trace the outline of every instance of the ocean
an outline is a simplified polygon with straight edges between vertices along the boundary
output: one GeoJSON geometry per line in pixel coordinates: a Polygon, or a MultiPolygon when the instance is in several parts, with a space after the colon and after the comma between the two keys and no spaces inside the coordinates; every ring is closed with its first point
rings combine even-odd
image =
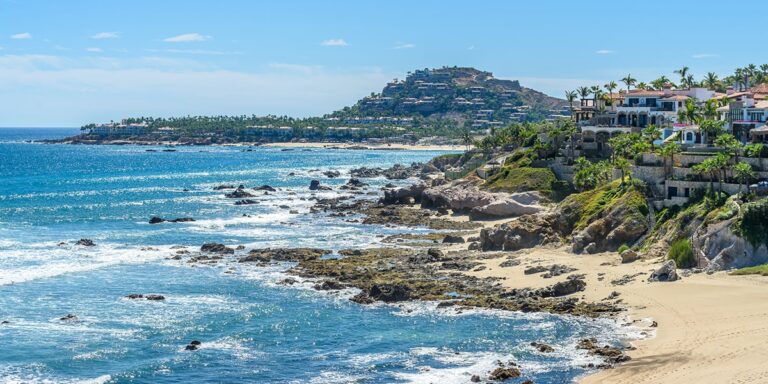
{"type": "MultiPolygon", "coordinates": [[[[518,362],[524,378],[539,383],[565,383],[589,372],[583,366],[600,361],[574,348],[580,338],[600,335],[601,342],[615,343],[627,337],[629,332],[612,321],[550,315],[438,309],[436,303],[362,306],[348,301],[355,291],[316,292],[309,281],[288,287],[277,284],[291,264],[266,267],[242,264],[194,265],[170,258],[180,246],[194,250],[207,241],[254,247],[316,247],[334,250],[377,246],[385,235],[426,229],[364,225],[310,211],[308,183],[315,178],[332,187],[347,182],[349,168],[425,162],[441,152],[417,151],[368,151],[226,147],[175,147],[173,152],[163,152],[164,147],[48,145],[28,141],[74,135],[77,129],[5,129],[0,129],[0,322],[0,383],[467,383],[474,373],[485,377],[497,360],[518,362]],[[259,198],[261,204],[237,206],[212,187],[220,184],[271,185],[279,191],[259,198]],[[151,216],[195,218],[195,222],[147,224],[151,216]],[[127,300],[124,296],[134,293],[165,295],[166,301],[127,300]],[[556,352],[544,355],[528,345],[535,340],[553,345],[556,352]],[[339,170],[343,177],[328,180],[320,171],[339,170]],[[199,351],[186,351],[184,347],[192,340],[202,341],[199,351]],[[97,246],[85,247],[73,244],[82,237],[93,240],[97,246]],[[60,321],[67,314],[77,315],[77,321],[60,321]]],[[[373,178],[367,181],[378,188],[391,181],[373,178]]],[[[318,192],[319,196],[333,197],[337,191],[318,192]]]]}

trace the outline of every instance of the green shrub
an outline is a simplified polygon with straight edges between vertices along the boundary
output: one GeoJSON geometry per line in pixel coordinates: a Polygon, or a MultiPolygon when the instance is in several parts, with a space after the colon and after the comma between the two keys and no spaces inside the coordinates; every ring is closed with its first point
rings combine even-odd
{"type": "Polygon", "coordinates": [[[675,261],[677,267],[682,268],[690,268],[696,266],[692,248],[689,239],[686,238],[675,241],[671,246],[669,251],[668,258],[675,261]]]}
{"type": "Polygon", "coordinates": [[[617,252],[621,254],[622,253],[630,248],[627,244],[623,244],[618,248],[617,252]]]}
{"type": "Polygon", "coordinates": [[[768,245],[768,199],[763,199],[755,202],[744,204],[741,211],[741,216],[737,222],[735,228],[737,233],[749,240],[754,246],[758,246],[762,244],[768,245]]]}

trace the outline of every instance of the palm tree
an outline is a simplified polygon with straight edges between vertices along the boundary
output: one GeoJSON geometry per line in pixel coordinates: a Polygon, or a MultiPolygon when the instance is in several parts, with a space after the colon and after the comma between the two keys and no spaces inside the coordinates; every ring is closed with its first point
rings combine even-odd
{"type": "Polygon", "coordinates": [[[651,84],[655,90],[660,90],[664,89],[665,85],[672,82],[665,76],[663,75],[658,78],[652,81],[651,84]]]}
{"type": "Polygon", "coordinates": [[[678,111],[678,118],[680,122],[686,122],[690,124],[694,124],[699,121],[701,117],[701,113],[693,98],[687,99],[683,108],[678,111]]]}
{"type": "Polygon", "coordinates": [[[655,153],[655,148],[654,141],[661,138],[661,133],[654,124],[651,124],[642,130],[642,136],[647,140],[651,147],[651,151],[655,153]]]}
{"type": "Polygon", "coordinates": [[[634,84],[636,84],[637,80],[634,78],[632,78],[631,74],[628,74],[627,76],[621,79],[620,79],[627,87],[627,92],[629,92],[629,91],[634,84]]]}
{"type": "Polygon", "coordinates": [[[715,163],[714,158],[709,158],[697,164],[692,167],[693,172],[701,175],[705,174],[709,175],[710,186],[710,190],[714,192],[714,186],[715,174],[719,171],[719,166],[715,163]]]}
{"type": "Polygon", "coordinates": [[[596,108],[598,99],[603,94],[599,85],[595,85],[590,88],[590,90],[593,95],[593,104],[596,108]]]}
{"type": "Polygon", "coordinates": [[[565,91],[565,97],[569,104],[571,115],[573,118],[573,110],[574,112],[573,104],[578,95],[576,91],[570,90],[572,91],[565,91]]]}
{"type": "Polygon", "coordinates": [[[713,90],[717,89],[719,85],[719,80],[717,75],[713,72],[708,72],[705,76],[703,82],[706,87],[713,90]]]}
{"type": "Polygon", "coordinates": [[[687,75],[684,81],[684,82],[688,89],[696,87],[696,83],[692,74],[688,74],[690,75],[687,75]]]}
{"type": "Polygon", "coordinates": [[[667,168],[667,159],[670,158],[670,163],[674,168],[674,156],[682,151],[680,144],[673,142],[669,142],[662,145],[659,149],[659,154],[662,156],[664,169],[665,179],[668,175],[667,168]]]}
{"type": "Polygon", "coordinates": [[[615,90],[618,86],[616,82],[615,81],[611,81],[603,86],[606,88],[604,89],[608,90],[611,99],[611,103],[613,101],[612,94],[613,90],[615,90]]]}
{"type": "Polygon", "coordinates": [[[705,119],[699,123],[699,128],[703,133],[704,131],[707,142],[714,142],[718,135],[723,134],[723,127],[724,121],[719,121],[715,120],[705,119]]]}
{"type": "Polygon", "coordinates": [[[648,89],[648,85],[644,82],[641,82],[636,85],[637,89],[645,90],[648,89]]]}
{"type": "Polygon", "coordinates": [[[583,86],[577,88],[577,91],[581,99],[582,105],[584,105],[584,100],[585,100],[589,97],[590,93],[591,93],[590,88],[583,86]]]}
{"type": "Polygon", "coordinates": [[[681,84],[684,84],[689,71],[689,67],[685,66],[684,65],[681,69],[677,70],[676,70],[672,73],[678,74],[681,78],[681,84]]]}
{"type": "Polygon", "coordinates": [[[631,182],[631,166],[629,162],[626,158],[620,157],[614,163],[614,167],[621,172],[621,186],[625,186],[625,179],[627,174],[629,174],[629,178],[631,182]]]}
{"type": "Polygon", "coordinates": [[[746,156],[750,157],[754,157],[761,158],[764,147],[764,144],[760,143],[754,143],[745,146],[745,152],[746,156]]]}
{"type": "Polygon", "coordinates": [[[747,193],[750,193],[749,183],[756,175],[752,168],[751,164],[744,162],[739,162],[733,166],[734,175],[739,182],[739,186],[738,193],[741,193],[742,184],[747,184],[747,193]]]}

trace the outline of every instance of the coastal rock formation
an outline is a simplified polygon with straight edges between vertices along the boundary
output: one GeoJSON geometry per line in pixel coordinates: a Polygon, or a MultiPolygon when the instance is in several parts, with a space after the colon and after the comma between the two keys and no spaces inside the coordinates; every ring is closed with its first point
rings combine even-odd
{"type": "Polygon", "coordinates": [[[335,178],[340,176],[342,174],[338,171],[334,170],[331,170],[323,172],[323,176],[324,175],[329,178],[335,178]]]}
{"type": "Polygon", "coordinates": [[[538,203],[545,198],[538,192],[522,192],[511,194],[501,194],[498,200],[492,202],[482,206],[473,208],[470,212],[470,217],[474,219],[515,217],[527,214],[534,214],[542,212],[544,208],[538,203]]]}
{"type": "Polygon", "coordinates": [[[447,254],[442,252],[396,248],[339,250],[343,258],[322,258],[302,260],[288,272],[306,278],[337,281],[340,286],[358,288],[361,292],[350,300],[362,304],[369,304],[377,301],[396,302],[407,300],[450,300],[457,307],[478,307],[529,312],[546,312],[593,316],[620,311],[610,303],[592,303],[582,302],[576,297],[562,298],[583,290],[586,284],[581,276],[572,276],[562,282],[541,289],[521,289],[505,291],[494,278],[479,278],[456,272],[458,270],[466,270],[478,264],[476,260],[465,252],[451,252],[447,254]],[[440,262],[440,268],[436,268],[436,262],[440,262]],[[457,301],[456,295],[463,298],[457,301]]]}
{"type": "Polygon", "coordinates": [[[166,298],[162,295],[152,294],[145,295],[141,294],[130,294],[126,296],[124,296],[128,299],[134,300],[139,299],[144,299],[150,301],[164,301],[165,299],[166,298]]]}
{"type": "Polygon", "coordinates": [[[235,191],[228,193],[224,194],[226,198],[235,198],[240,199],[254,197],[254,195],[246,191],[245,192],[244,186],[240,185],[235,191]]]}
{"type": "Polygon", "coordinates": [[[194,340],[193,339],[186,347],[185,345],[185,350],[190,351],[194,351],[198,349],[199,349],[202,344],[200,341],[194,340]]]}
{"type": "Polygon", "coordinates": [[[622,263],[630,263],[635,261],[639,259],[641,257],[635,251],[631,249],[628,249],[623,251],[620,255],[622,263]]]}
{"type": "Polygon", "coordinates": [[[735,233],[735,227],[738,217],[700,227],[692,235],[692,247],[699,266],[714,271],[735,268],[740,268],[768,263],[768,247],[764,244],[753,244],[747,238],[735,233]]]}
{"type": "Polygon", "coordinates": [[[161,218],[156,216],[152,216],[149,221],[149,224],[157,224],[165,222],[177,223],[182,222],[193,222],[196,220],[195,219],[187,217],[171,219],[170,220],[161,218]]]}
{"type": "Polygon", "coordinates": [[[259,187],[254,188],[254,190],[259,191],[265,191],[274,192],[277,190],[273,187],[265,184],[259,187]]]}
{"type": "Polygon", "coordinates": [[[409,201],[418,202],[422,201],[422,194],[427,187],[426,183],[421,182],[415,183],[405,187],[399,188],[384,188],[384,196],[381,201],[383,204],[407,204],[409,201]]]}
{"type": "Polygon", "coordinates": [[[249,205],[258,204],[260,203],[256,200],[250,199],[242,199],[244,200],[239,200],[234,203],[234,205],[249,205]]]}
{"type": "Polygon", "coordinates": [[[75,244],[75,245],[84,246],[88,247],[95,246],[95,244],[92,240],[83,238],[83,239],[78,240],[75,244]]]}
{"type": "Polygon", "coordinates": [[[510,194],[501,192],[497,193],[485,191],[479,188],[480,180],[473,178],[466,178],[449,183],[431,187],[424,190],[421,199],[424,206],[435,208],[446,208],[462,212],[469,212],[471,219],[477,219],[515,217],[526,214],[534,214],[542,211],[543,207],[538,204],[546,199],[539,192],[523,192],[510,194]]]}
{"type": "Polygon", "coordinates": [[[501,366],[492,371],[489,376],[489,380],[494,381],[498,381],[502,382],[511,379],[520,377],[521,373],[519,369],[515,365],[510,364],[509,366],[501,366]]]}
{"type": "Polygon", "coordinates": [[[213,190],[221,190],[230,189],[234,189],[237,187],[233,185],[229,185],[223,184],[214,187],[213,190]]]}
{"type": "Polygon", "coordinates": [[[427,175],[441,171],[432,164],[413,163],[407,167],[401,164],[396,164],[388,169],[363,167],[350,170],[350,174],[352,177],[363,178],[368,178],[384,176],[386,178],[392,180],[400,180],[427,175]]]}
{"type": "Polygon", "coordinates": [[[331,251],[322,249],[312,248],[266,248],[262,249],[252,249],[247,256],[239,259],[239,262],[259,262],[282,261],[292,261],[294,262],[318,259],[323,256],[331,253],[331,251]]]}
{"type": "Polygon", "coordinates": [[[606,364],[599,366],[599,368],[609,368],[615,364],[625,362],[632,359],[621,350],[621,349],[607,345],[600,347],[596,339],[591,337],[590,339],[582,339],[577,345],[577,349],[587,350],[589,355],[599,356],[603,358],[606,364]]]}
{"type": "Polygon", "coordinates": [[[496,227],[483,229],[480,233],[480,245],[483,251],[498,250],[513,251],[542,245],[560,243],[560,237],[552,224],[553,219],[551,215],[525,215],[514,220],[496,227]]]}
{"type": "Polygon", "coordinates": [[[235,250],[232,248],[228,247],[223,244],[217,243],[206,243],[201,246],[201,251],[210,253],[229,254],[234,254],[235,250]]]}
{"type": "Polygon", "coordinates": [[[451,183],[429,188],[423,191],[422,196],[422,205],[427,207],[434,208],[442,207],[451,209],[455,211],[466,211],[489,204],[497,200],[497,196],[492,193],[479,190],[477,186],[479,180],[467,179],[461,179],[451,183]]]}
{"type": "Polygon", "coordinates": [[[316,191],[325,191],[332,190],[332,188],[327,186],[323,186],[321,185],[319,180],[311,180],[309,188],[309,190],[316,191]]]}
{"type": "Polygon", "coordinates": [[[452,235],[447,235],[443,238],[442,242],[445,243],[458,244],[462,244],[466,242],[464,238],[462,236],[452,235]]]}
{"type": "Polygon", "coordinates": [[[663,265],[653,272],[649,278],[649,281],[660,282],[669,282],[678,280],[677,268],[674,260],[667,260],[663,265]]]}

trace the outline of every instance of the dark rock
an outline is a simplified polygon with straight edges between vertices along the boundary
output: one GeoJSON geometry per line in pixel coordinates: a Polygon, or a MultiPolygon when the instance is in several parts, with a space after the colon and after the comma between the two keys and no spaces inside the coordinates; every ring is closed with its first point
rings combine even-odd
{"type": "Polygon", "coordinates": [[[480,383],[481,381],[481,380],[480,376],[476,375],[472,375],[470,379],[471,382],[476,383],[480,383]]]}
{"type": "Polygon", "coordinates": [[[320,181],[318,180],[311,180],[309,188],[309,190],[319,190],[323,191],[332,190],[332,188],[325,186],[320,185],[320,181]]]}
{"type": "Polygon", "coordinates": [[[366,292],[362,292],[358,294],[349,299],[352,301],[359,304],[371,304],[375,302],[375,300],[370,297],[366,292]]]}
{"type": "Polygon", "coordinates": [[[176,218],[168,221],[173,223],[188,222],[194,222],[195,220],[195,219],[187,217],[183,217],[181,218],[176,218]]]}
{"type": "Polygon", "coordinates": [[[279,285],[292,285],[298,283],[299,281],[294,278],[289,278],[286,278],[276,283],[279,285]]]}
{"type": "Polygon", "coordinates": [[[443,259],[445,255],[442,251],[436,248],[429,248],[427,251],[428,256],[430,256],[434,261],[438,261],[443,259]]]}
{"type": "Polygon", "coordinates": [[[268,262],[273,260],[276,261],[291,261],[293,262],[320,259],[319,258],[330,253],[332,251],[314,248],[266,248],[262,249],[252,249],[247,256],[239,259],[239,262],[268,262]]]}
{"type": "Polygon", "coordinates": [[[199,341],[195,340],[192,340],[185,348],[185,350],[190,351],[194,351],[200,348],[201,344],[203,344],[199,341]]]}
{"type": "Polygon", "coordinates": [[[368,294],[372,299],[389,303],[390,302],[395,302],[406,301],[410,299],[410,289],[408,286],[396,284],[374,284],[369,290],[368,294]]]}
{"type": "Polygon", "coordinates": [[[91,246],[95,246],[95,244],[92,240],[88,239],[79,239],[75,244],[75,245],[86,246],[90,247],[91,246]]]}
{"type": "Polygon", "coordinates": [[[236,205],[249,205],[258,204],[259,202],[255,200],[249,199],[242,199],[244,200],[239,200],[234,203],[236,205]]]}
{"type": "Polygon", "coordinates": [[[450,235],[446,235],[443,240],[442,242],[445,243],[457,244],[461,243],[465,243],[465,239],[464,238],[460,236],[450,235]]]}
{"type": "Polygon", "coordinates": [[[213,188],[215,190],[234,189],[237,188],[233,185],[219,185],[213,188]]]}
{"type": "Polygon", "coordinates": [[[79,318],[75,315],[71,314],[67,314],[66,316],[60,318],[59,320],[64,321],[77,321],[78,319],[79,318]]]}
{"type": "Polygon", "coordinates": [[[166,298],[162,295],[152,294],[145,296],[146,300],[153,301],[164,301],[165,299],[166,298]]]}
{"type": "Polygon", "coordinates": [[[218,243],[206,243],[201,246],[201,251],[204,252],[214,253],[227,254],[234,254],[234,249],[228,247],[222,244],[218,243]]]}
{"type": "Polygon", "coordinates": [[[519,369],[515,367],[499,367],[494,370],[489,376],[489,380],[496,381],[506,381],[506,380],[520,377],[521,374],[519,369]]]}
{"type": "Polygon", "coordinates": [[[581,339],[577,345],[577,349],[587,350],[588,354],[602,357],[607,363],[603,368],[609,368],[613,364],[625,362],[632,359],[621,350],[621,349],[607,345],[601,347],[597,344],[597,340],[594,338],[589,339],[581,339]]]}
{"type": "Polygon", "coordinates": [[[276,192],[276,189],[268,185],[262,185],[262,186],[255,188],[254,189],[254,190],[261,191],[265,191],[276,192]]]}
{"type": "Polygon", "coordinates": [[[326,171],[322,174],[329,178],[335,178],[340,176],[342,174],[338,171],[334,170],[329,170],[331,171],[326,171]]]}
{"type": "Polygon", "coordinates": [[[241,184],[235,191],[228,193],[224,194],[226,198],[235,198],[240,199],[254,197],[254,195],[246,191],[242,185],[241,184]]]}
{"type": "Polygon", "coordinates": [[[653,272],[649,278],[649,281],[656,282],[669,282],[678,280],[679,277],[676,270],[676,265],[674,260],[667,260],[662,266],[653,272]]]}
{"type": "Polygon", "coordinates": [[[568,279],[564,281],[554,284],[551,288],[551,296],[556,297],[563,296],[579,292],[584,290],[586,286],[586,281],[579,279],[568,279]]]}
{"type": "Polygon", "coordinates": [[[549,353],[554,352],[554,348],[549,345],[544,343],[532,342],[530,345],[535,348],[539,351],[543,353],[549,353]]]}
{"type": "Polygon", "coordinates": [[[165,220],[159,217],[155,216],[154,216],[150,218],[149,223],[150,224],[156,224],[164,222],[165,220]]]}
{"type": "Polygon", "coordinates": [[[130,294],[126,296],[126,298],[131,299],[139,299],[144,298],[143,294],[130,294]]]}
{"type": "Polygon", "coordinates": [[[335,281],[329,280],[325,280],[327,281],[324,281],[320,284],[316,284],[313,289],[320,290],[340,290],[345,288],[343,285],[335,281]]]}

